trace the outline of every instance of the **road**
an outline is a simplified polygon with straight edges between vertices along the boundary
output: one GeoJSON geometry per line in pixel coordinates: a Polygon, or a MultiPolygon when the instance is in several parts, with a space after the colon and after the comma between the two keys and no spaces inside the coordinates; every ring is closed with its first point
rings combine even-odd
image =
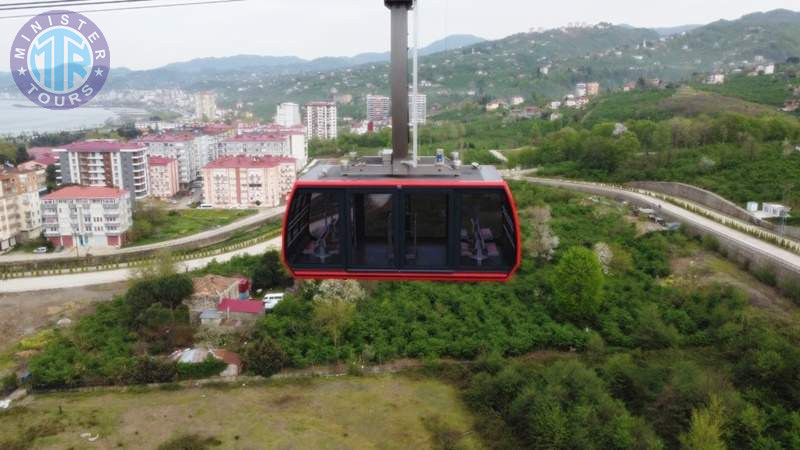
{"type": "MultiPolygon", "coordinates": [[[[264,209],[255,214],[229,224],[195,234],[167,241],[150,244],[119,249],[109,248],[89,248],[88,251],[93,255],[126,254],[157,250],[179,246],[225,234],[243,228],[280,216],[284,211],[284,206],[274,208],[264,209]]],[[[0,262],[30,262],[73,258],[77,256],[74,250],[66,249],[62,252],[37,255],[29,253],[12,253],[0,256],[0,262]]],[[[80,256],[85,256],[85,250],[81,250],[80,256]]]]}
{"type": "MultiPolygon", "coordinates": [[[[119,269],[115,270],[42,277],[21,278],[6,280],[0,280],[0,292],[7,293],[29,292],[56,289],[82,287],[113,283],[129,280],[135,274],[132,269],[119,269]]],[[[281,244],[281,237],[280,237],[250,247],[215,256],[180,262],[176,264],[178,272],[195,270],[204,268],[213,260],[220,262],[225,262],[238,255],[249,254],[253,255],[263,253],[269,249],[279,249],[281,244]]]]}
{"type": "MultiPolygon", "coordinates": [[[[745,233],[741,232],[698,214],[692,212],[666,201],[645,194],[594,183],[541,178],[523,177],[522,179],[533,183],[586,192],[590,190],[613,195],[619,195],[645,202],[664,212],[677,217],[684,223],[710,231],[725,238],[736,242],[775,261],[793,269],[796,273],[800,274],[800,255],[786,250],[745,233]]],[[[717,213],[693,203],[693,207],[699,208],[712,215],[720,215],[717,213]]]]}

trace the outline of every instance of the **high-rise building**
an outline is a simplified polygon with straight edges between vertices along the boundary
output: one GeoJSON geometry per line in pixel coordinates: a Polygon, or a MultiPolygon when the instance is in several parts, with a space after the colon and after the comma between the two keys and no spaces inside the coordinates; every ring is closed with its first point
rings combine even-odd
{"type": "Polygon", "coordinates": [[[337,124],[338,120],[336,103],[332,102],[314,102],[306,104],[306,135],[308,139],[316,139],[329,140],[337,138],[337,124]]]}
{"type": "Polygon", "coordinates": [[[255,206],[266,207],[274,207],[280,205],[292,188],[296,175],[296,162],[291,158],[265,156],[261,157],[240,155],[236,156],[226,156],[210,163],[203,168],[204,190],[204,202],[219,208],[251,207],[255,206]]]}
{"type": "Polygon", "coordinates": [[[203,121],[214,121],[216,118],[217,107],[216,106],[216,96],[215,92],[206,91],[202,92],[195,93],[195,104],[196,118],[203,121]]]}
{"type": "Polygon", "coordinates": [[[147,146],[147,155],[152,156],[157,156],[176,159],[178,167],[180,184],[185,188],[200,176],[200,171],[203,166],[217,157],[217,146],[205,144],[201,136],[187,133],[180,134],[154,134],[139,138],[137,142],[147,146]]]}
{"type": "Polygon", "coordinates": [[[52,151],[59,157],[59,161],[56,172],[60,177],[62,184],[77,184],[87,186],[101,186],[114,187],[127,190],[132,194],[131,199],[138,200],[149,196],[149,175],[147,161],[147,146],[137,142],[125,143],[115,140],[88,140],[56,148],[52,151]]]}
{"type": "Polygon", "coordinates": [[[370,95],[372,94],[366,96],[367,120],[369,122],[388,122],[391,108],[391,98],[386,96],[376,95],[370,95]]]}
{"type": "Polygon", "coordinates": [[[578,97],[583,97],[587,95],[587,84],[585,83],[577,83],[575,89],[575,96],[578,97]]]}
{"type": "Polygon", "coordinates": [[[275,124],[285,127],[293,127],[302,124],[302,122],[299,105],[295,103],[283,103],[278,105],[275,120],[275,124]]]}
{"type": "Polygon", "coordinates": [[[419,94],[415,97],[413,94],[409,94],[409,120],[412,125],[415,117],[415,111],[416,113],[416,119],[418,124],[425,124],[427,120],[427,96],[424,94],[419,94]]]}
{"type": "Polygon", "coordinates": [[[73,247],[121,247],[125,241],[126,233],[133,223],[130,193],[125,190],[108,187],[86,186],[70,186],[62,188],[47,195],[42,200],[42,211],[44,235],[54,246],[73,247]]]}
{"type": "Polygon", "coordinates": [[[37,238],[41,230],[42,223],[41,214],[38,176],[36,170],[14,169],[6,169],[0,168],[0,250],[5,250],[16,245],[15,243],[37,238]]]}
{"type": "Polygon", "coordinates": [[[305,131],[300,127],[283,127],[276,125],[271,125],[257,130],[224,140],[220,152],[221,156],[232,156],[243,155],[259,157],[263,156],[282,157],[292,157],[296,162],[298,170],[306,165],[308,158],[305,131]]]}

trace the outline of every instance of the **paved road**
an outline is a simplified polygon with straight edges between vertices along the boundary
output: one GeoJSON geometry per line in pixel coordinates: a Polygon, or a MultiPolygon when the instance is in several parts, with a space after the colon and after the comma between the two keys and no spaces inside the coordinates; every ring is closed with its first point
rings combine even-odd
{"type": "MultiPolygon", "coordinates": [[[[224,234],[262,222],[281,215],[284,211],[284,206],[260,210],[255,214],[229,224],[195,234],[167,241],[151,244],[120,249],[113,249],[89,248],[88,251],[93,255],[124,254],[163,249],[182,245],[224,234]]],[[[40,255],[16,252],[0,256],[0,262],[40,261],[72,258],[76,256],[76,251],[67,249],[60,253],[51,253],[40,255]]],[[[85,250],[81,250],[80,256],[85,256],[85,250]]]]}
{"type": "MultiPolygon", "coordinates": [[[[133,274],[133,269],[119,269],[115,270],[64,275],[41,277],[20,278],[7,280],[0,280],[0,292],[9,293],[28,292],[55,289],[81,287],[120,282],[130,279],[133,274]]],[[[201,269],[205,267],[213,260],[220,262],[225,262],[238,255],[249,254],[253,255],[263,253],[269,249],[279,249],[281,245],[281,236],[269,241],[221,255],[179,262],[176,265],[179,272],[201,269]]]]}
{"type": "MultiPolygon", "coordinates": [[[[521,179],[534,183],[568,189],[584,191],[590,189],[603,191],[608,194],[625,195],[653,205],[662,211],[678,217],[685,223],[708,230],[736,242],[778,262],[792,268],[800,275],[800,255],[789,251],[759,239],[677,206],[667,201],[652,197],[648,195],[594,183],[540,178],[525,177],[521,179]]],[[[706,210],[710,214],[719,214],[710,210],[706,210]]]]}

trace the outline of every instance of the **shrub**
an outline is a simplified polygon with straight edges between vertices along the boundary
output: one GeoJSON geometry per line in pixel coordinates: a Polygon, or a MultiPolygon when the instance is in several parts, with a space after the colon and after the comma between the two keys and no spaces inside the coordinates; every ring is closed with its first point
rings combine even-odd
{"type": "Polygon", "coordinates": [[[245,345],[243,355],[246,368],[256,374],[267,377],[279,372],[286,365],[288,358],[286,354],[280,346],[274,339],[267,337],[261,337],[249,342],[245,345]]]}
{"type": "Polygon", "coordinates": [[[179,379],[195,379],[206,378],[219,375],[227,366],[225,362],[215,358],[211,355],[208,355],[205,360],[199,363],[177,363],[176,368],[177,374],[179,379]]]}

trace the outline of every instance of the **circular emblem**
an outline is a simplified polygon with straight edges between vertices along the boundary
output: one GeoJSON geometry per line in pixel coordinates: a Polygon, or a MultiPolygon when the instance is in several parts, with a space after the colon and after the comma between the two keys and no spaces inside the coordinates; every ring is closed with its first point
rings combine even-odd
{"type": "Polygon", "coordinates": [[[110,54],[107,41],[97,25],[80,13],[65,11],[50,11],[38,15],[29,20],[20,30],[13,41],[10,57],[10,67],[16,84],[22,93],[35,104],[49,109],[60,110],[76,108],[86,104],[98,93],[107,80],[110,67],[110,54]]]}

